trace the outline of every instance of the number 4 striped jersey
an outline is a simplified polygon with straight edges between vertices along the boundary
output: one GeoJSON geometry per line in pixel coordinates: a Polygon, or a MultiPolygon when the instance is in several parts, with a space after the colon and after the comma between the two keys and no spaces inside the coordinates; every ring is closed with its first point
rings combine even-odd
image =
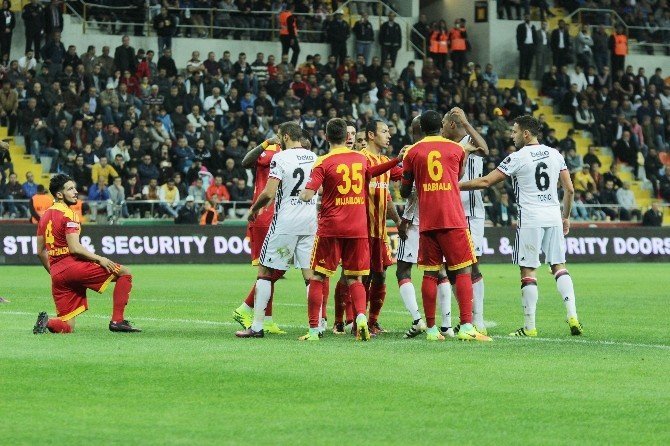
{"type": "Polygon", "coordinates": [[[329,153],[318,158],[313,167],[306,189],[317,191],[323,185],[323,192],[318,222],[317,235],[321,237],[360,238],[368,238],[368,230],[365,182],[367,166],[367,159],[363,154],[351,150],[345,147],[333,147],[329,153]]]}
{"type": "Polygon", "coordinates": [[[309,202],[300,201],[299,195],[310,175],[313,166],[317,157],[314,153],[302,148],[294,148],[277,153],[273,156],[270,165],[269,178],[274,178],[281,181],[276,193],[274,214],[270,228],[270,233],[294,235],[314,235],[317,228],[316,196],[309,202]]]}
{"type": "Polygon", "coordinates": [[[498,170],[512,178],[514,192],[518,208],[518,228],[562,226],[560,206],[557,188],[560,172],[567,169],[565,161],[561,154],[555,149],[541,144],[526,146],[506,157],[498,166],[498,170]]]}
{"type": "Polygon", "coordinates": [[[463,228],[467,227],[458,186],[460,172],[466,155],[462,146],[458,143],[439,136],[428,136],[409,148],[403,160],[403,182],[414,181],[416,187],[419,204],[419,228],[420,232],[432,230],[454,228],[463,228]]]}
{"type": "MultiPolygon", "coordinates": [[[[371,178],[368,182],[368,214],[369,236],[372,238],[386,239],[386,216],[389,199],[389,184],[391,180],[396,181],[402,179],[402,168],[396,166],[389,171],[375,178],[371,178]]],[[[368,160],[368,165],[373,166],[388,162],[389,158],[384,155],[377,155],[365,149],[360,151],[368,160]]]]}

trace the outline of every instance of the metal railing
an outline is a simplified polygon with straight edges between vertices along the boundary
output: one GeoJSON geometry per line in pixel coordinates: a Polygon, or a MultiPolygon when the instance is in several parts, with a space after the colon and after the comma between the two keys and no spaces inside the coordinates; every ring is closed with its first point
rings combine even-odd
{"type": "MultiPolygon", "coordinates": [[[[240,12],[213,8],[189,8],[178,12],[169,9],[170,14],[177,19],[174,37],[178,37],[180,33],[191,34],[196,33],[199,37],[218,38],[231,37],[237,39],[244,37],[251,39],[268,41],[277,39],[279,35],[279,27],[278,15],[281,10],[240,12]]],[[[83,33],[93,29],[103,32],[110,32],[132,27],[141,29],[147,36],[156,35],[152,21],[160,10],[160,6],[149,7],[142,11],[143,20],[137,21],[138,11],[126,7],[108,6],[77,0],[67,4],[67,10],[81,20],[83,33]]],[[[298,35],[300,39],[309,42],[322,42],[324,33],[322,26],[326,16],[333,13],[294,13],[298,21],[298,35]]],[[[414,29],[414,24],[407,19],[398,15],[396,20],[405,28],[404,37],[406,49],[416,51],[423,59],[427,53],[426,39],[414,29]],[[419,41],[418,45],[413,42],[412,37],[419,41]]],[[[367,7],[387,14],[392,11],[397,13],[387,4],[379,0],[372,0],[364,2],[357,0],[349,0],[340,5],[339,10],[348,10],[350,4],[365,3],[367,7]]],[[[350,14],[348,18],[351,27],[359,17],[359,14],[350,14]]],[[[383,15],[378,15],[379,25],[383,24],[383,15]]]]}
{"type": "Polygon", "coordinates": [[[629,38],[636,38],[637,42],[633,41],[628,44],[650,47],[670,48],[670,28],[664,27],[659,27],[651,28],[647,26],[640,26],[630,25],[615,11],[611,9],[583,8],[579,8],[563,18],[567,23],[579,26],[583,24],[588,25],[592,30],[601,25],[608,29],[614,29],[619,25],[623,26],[629,38]],[[646,40],[645,33],[661,33],[661,38],[664,42],[651,42],[646,40]]]}

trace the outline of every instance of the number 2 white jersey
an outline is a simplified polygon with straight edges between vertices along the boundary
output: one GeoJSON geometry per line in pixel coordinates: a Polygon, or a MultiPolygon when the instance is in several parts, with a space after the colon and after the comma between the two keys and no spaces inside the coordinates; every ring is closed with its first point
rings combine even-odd
{"type": "Polygon", "coordinates": [[[269,232],[276,234],[305,235],[312,235],[316,233],[317,225],[317,215],[316,196],[309,202],[300,201],[299,195],[310,175],[312,167],[317,158],[316,154],[303,148],[285,150],[274,155],[270,164],[269,177],[277,179],[281,181],[275,197],[275,212],[269,232]]]}
{"type": "Polygon", "coordinates": [[[564,158],[557,150],[544,145],[539,144],[526,146],[506,157],[498,167],[500,171],[511,177],[518,207],[518,228],[562,226],[560,205],[557,188],[560,172],[567,169],[564,158]]]}

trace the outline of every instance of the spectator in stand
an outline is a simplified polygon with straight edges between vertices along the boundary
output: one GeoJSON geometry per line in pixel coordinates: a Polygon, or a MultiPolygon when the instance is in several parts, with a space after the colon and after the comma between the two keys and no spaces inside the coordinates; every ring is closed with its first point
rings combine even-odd
{"type": "MultiPolygon", "coordinates": [[[[374,32],[371,24],[368,19],[368,15],[365,11],[359,20],[354,24],[353,31],[356,41],[355,47],[356,49],[356,55],[363,55],[366,64],[370,64],[370,55],[373,43],[374,43],[374,32]]],[[[423,19],[425,20],[425,15],[422,14],[423,19]]]]}
{"type": "Polygon", "coordinates": [[[221,175],[216,175],[214,179],[214,184],[212,184],[207,188],[206,195],[207,200],[211,201],[215,204],[215,208],[217,208],[217,212],[223,209],[222,203],[226,203],[230,202],[230,195],[228,190],[224,184],[221,175]]]}
{"type": "Polygon", "coordinates": [[[127,70],[132,73],[135,73],[137,69],[137,60],[135,56],[135,49],[130,44],[130,40],[129,36],[125,35],[122,38],[122,44],[115,49],[114,60],[114,65],[116,70],[122,72],[122,73],[127,70]]]}
{"type": "Polygon", "coordinates": [[[659,193],[659,177],[664,167],[663,163],[660,159],[657,150],[654,148],[650,148],[644,164],[646,178],[652,183],[653,196],[658,197],[659,193]]]}
{"type": "Polygon", "coordinates": [[[175,19],[169,14],[168,9],[164,6],[160,7],[160,12],[153,20],[153,27],[156,32],[158,41],[158,51],[161,52],[165,49],[171,49],[172,43],[172,37],[174,34],[176,27],[175,19]]]}
{"type": "Polygon", "coordinates": [[[93,184],[89,189],[87,202],[90,210],[90,219],[94,222],[97,218],[98,211],[107,211],[107,202],[110,197],[106,180],[102,175],[98,179],[97,183],[93,184]]]}
{"type": "Polygon", "coordinates": [[[299,41],[297,32],[298,28],[296,17],[293,15],[294,7],[293,3],[288,3],[285,10],[279,13],[278,17],[280,29],[279,33],[282,46],[282,57],[287,56],[290,48],[293,51],[291,59],[291,63],[294,67],[297,66],[298,58],[300,52],[299,41]]]}
{"type": "Polygon", "coordinates": [[[542,80],[549,66],[550,68],[552,61],[551,38],[548,29],[548,23],[542,20],[540,28],[536,31],[535,66],[535,79],[542,80]]]}
{"type": "Polygon", "coordinates": [[[11,88],[11,82],[8,80],[4,80],[2,84],[2,89],[0,92],[0,125],[4,126],[8,126],[8,136],[14,136],[18,120],[19,100],[17,92],[11,88]]]}
{"type": "Polygon", "coordinates": [[[593,192],[597,190],[597,186],[593,178],[590,173],[590,164],[582,164],[582,168],[575,173],[573,182],[575,190],[578,193],[593,192]]]}
{"type": "Polygon", "coordinates": [[[99,162],[93,165],[91,177],[93,183],[99,183],[100,180],[102,180],[106,186],[111,183],[112,179],[118,177],[119,174],[108,162],[107,156],[103,154],[99,158],[99,162]]]}
{"type": "Polygon", "coordinates": [[[618,206],[617,193],[614,187],[614,182],[610,180],[605,180],[604,189],[600,191],[599,198],[599,202],[604,205],[615,205],[613,206],[604,206],[599,209],[611,220],[617,220],[619,216],[619,209],[615,206],[618,206]]]}
{"type": "Polygon", "coordinates": [[[638,158],[639,148],[636,142],[631,137],[631,131],[625,130],[622,134],[622,138],[616,141],[616,142],[612,149],[615,158],[628,164],[632,169],[633,176],[637,181],[638,177],[638,158]]]}
{"type": "Polygon", "coordinates": [[[5,183],[5,180],[7,176],[7,170],[10,174],[14,172],[14,167],[12,161],[8,143],[4,141],[0,141],[0,185],[5,183]]]}
{"type": "Polygon", "coordinates": [[[175,184],[174,178],[168,178],[166,183],[159,187],[158,195],[160,212],[165,217],[170,217],[174,218],[178,215],[177,213],[180,199],[179,192],[175,184]]]}
{"type": "Polygon", "coordinates": [[[203,212],[200,219],[200,225],[216,225],[218,222],[218,215],[215,208],[215,204],[211,201],[207,200],[204,203],[204,207],[203,212]]]}
{"type": "Polygon", "coordinates": [[[175,219],[175,224],[198,224],[198,218],[197,211],[194,198],[192,195],[188,195],[185,200],[184,206],[179,209],[177,217],[175,219]]]}
{"type": "Polygon", "coordinates": [[[670,166],[666,165],[663,171],[659,176],[659,181],[658,179],[659,187],[658,185],[659,193],[660,197],[667,202],[670,202],[670,166]]]}
{"type": "Polygon", "coordinates": [[[381,25],[378,38],[381,48],[382,61],[391,60],[392,66],[395,66],[397,53],[401,46],[402,38],[402,31],[399,25],[395,21],[396,15],[393,11],[388,14],[388,21],[381,25]]]}
{"type": "Polygon", "coordinates": [[[575,148],[570,148],[565,154],[565,159],[566,165],[569,171],[573,174],[582,171],[582,161],[581,156],[577,153],[575,148]]]}
{"type": "Polygon", "coordinates": [[[530,73],[534,56],[537,48],[537,31],[534,25],[530,23],[530,14],[524,14],[524,21],[518,25],[516,32],[516,37],[517,49],[519,52],[519,70],[518,79],[530,79],[530,73]]]}
{"type": "Polygon", "coordinates": [[[454,21],[454,27],[449,32],[449,46],[452,60],[454,64],[454,68],[457,73],[462,73],[466,60],[466,53],[469,45],[466,28],[466,20],[462,18],[454,21]]]}
{"type": "Polygon", "coordinates": [[[653,202],[649,210],[644,214],[642,222],[642,226],[653,227],[658,227],[662,226],[663,220],[663,214],[660,207],[658,202],[653,202]]]}
{"type": "Polygon", "coordinates": [[[350,29],[348,24],[343,19],[343,15],[341,11],[336,11],[334,15],[334,19],[327,29],[326,36],[326,40],[331,46],[331,53],[337,57],[338,63],[342,64],[347,56],[347,41],[350,35],[350,29]]]}
{"type": "Polygon", "coordinates": [[[616,26],[616,31],[610,36],[609,41],[610,55],[612,68],[612,72],[617,73],[618,70],[623,70],[625,65],[625,59],[628,52],[628,37],[625,32],[623,26],[620,24],[616,26]]]}
{"type": "Polygon", "coordinates": [[[571,63],[571,53],[572,49],[571,40],[566,22],[561,19],[558,24],[558,28],[552,31],[551,36],[551,47],[553,59],[553,63],[558,69],[560,71],[562,67],[571,63]]]}
{"type": "Polygon", "coordinates": [[[24,26],[26,42],[26,52],[32,50],[37,58],[39,58],[41,54],[40,49],[42,38],[45,29],[44,22],[45,17],[44,8],[38,0],[30,0],[30,3],[25,5],[23,8],[22,15],[24,26]]]}
{"type": "Polygon", "coordinates": [[[242,219],[246,219],[253,197],[253,188],[246,185],[246,180],[242,178],[238,178],[233,188],[230,189],[231,201],[236,201],[236,206],[228,211],[231,217],[236,217],[242,219]]]}
{"type": "Polygon", "coordinates": [[[26,206],[18,201],[25,200],[27,199],[24,190],[15,173],[10,173],[8,181],[6,185],[5,192],[6,199],[10,201],[6,206],[6,210],[9,214],[9,218],[17,218],[28,217],[29,213],[26,206]]]}
{"type": "Polygon", "coordinates": [[[589,32],[589,25],[583,24],[580,31],[575,39],[575,50],[577,58],[577,64],[585,73],[593,63],[593,50],[594,42],[589,32]]]}
{"type": "Polygon", "coordinates": [[[629,221],[634,217],[637,221],[641,220],[641,213],[638,207],[634,194],[630,189],[630,185],[628,182],[624,182],[622,187],[617,190],[616,193],[617,202],[620,206],[619,211],[620,219],[623,221],[629,221]]]}
{"type": "Polygon", "coordinates": [[[107,218],[110,223],[117,221],[119,217],[125,218],[129,218],[129,213],[126,201],[125,189],[122,184],[122,179],[120,176],[114,178],[113,184],[108,188],[109,198],[107,205],[107,218]]]}

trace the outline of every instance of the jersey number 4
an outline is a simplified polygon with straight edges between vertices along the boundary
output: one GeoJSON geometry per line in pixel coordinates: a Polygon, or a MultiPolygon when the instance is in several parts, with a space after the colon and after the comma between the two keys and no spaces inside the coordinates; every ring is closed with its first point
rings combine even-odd
{"type": "Polygon", "coordinates": [[[53,223],[50,219],[46,226],[45,231],[44,237],[45,239],[45,243],[49,248],[50,250],[53,246],[55,241],[53,234],[53,223]]]}
{"type": "Polygon", "coordinates": [[[336,187],[341,195],[346,195],[351,191],[358,195],[363,191],[363,167],[362,163],[352,163],[351,168],[345,164],[339,164],[336,169],[336,172],[342,174],[342,183],[336,187]]]}
{"type": "Polygon", "coordinates": [[[536,185],[539,191],[546,191],[549,187],[550,180],[549,176],[547,172],[548,167],[546,163],[542,162],[537,164],[535,172],[535,177],[536,185]]]}

